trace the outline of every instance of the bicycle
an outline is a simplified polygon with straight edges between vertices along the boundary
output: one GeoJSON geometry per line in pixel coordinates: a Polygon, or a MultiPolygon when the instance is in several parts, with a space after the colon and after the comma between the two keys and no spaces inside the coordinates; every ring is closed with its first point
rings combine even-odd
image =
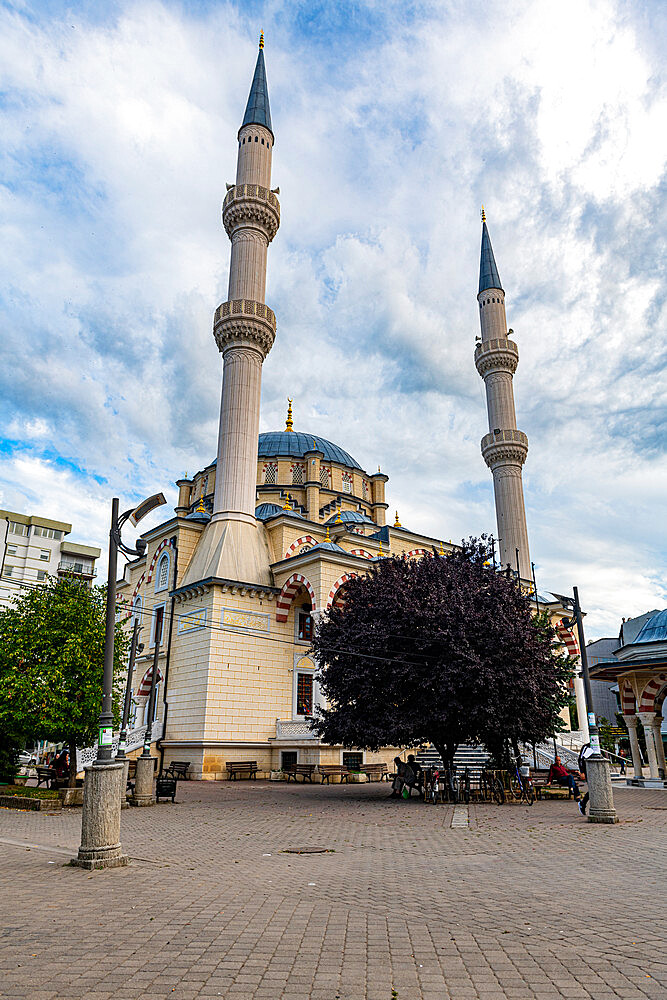
{"type": "Polygon", "coordinates": [[[483,800],[488,802],[495,801],[499,806],[505,803],[505,792],[502,783],[494,773],[493,771],[487,770],[483,770],[480,776],[480,788],[483,800]]]}
{"type": "Polygon", "coordinates": [[[436,804],[441,795],[440,782],[440,772],[436,769],[428,769],[424,774],[424,794],[423,801],[427,804],[436,804]]]}
{"type": "Polygon", "coordinates": [[[510,790],[514,798],[520,801],[524,801],[531,807],[536,799],[535,790],[529,774],[529,767],[524,765],[521,757],[517,757],[514,761],[514,773],[509,772],[509,780],[510,790]]]}

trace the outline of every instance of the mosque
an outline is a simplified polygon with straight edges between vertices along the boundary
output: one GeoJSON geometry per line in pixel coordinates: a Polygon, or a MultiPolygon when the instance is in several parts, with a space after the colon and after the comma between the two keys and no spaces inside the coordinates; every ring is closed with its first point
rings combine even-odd
{"type": "MultiPolygon", "coordinates": [[[[392,760],[396,747],[373,755],[357,748],[325,745],[311,731],[308,719],[321,701],[310,641],[317,617],[342,598],[346,582],[388,554],[414,558],[452,551],[451,543],[413,531],[387,515],[386,473],[365,471],[345,449],[320,435],[295,427],[290,399],[284,430],[259,434],[261,370],[276,336],[276,315],[264,301],[268,249],[280,226],[279,190],[270,187],[274,143],[262,39],[246,109],[239,132],[236,180],[228,189],[222,205],[222,221],[231,243],[228,299],[214,311],[213,335],[224,362],[217,459],[193,477],[178,480],[178,501],[173,517],[143,535],[148,547],[144,556],[128,563],[118,596],[142,625],[143,655],[137,659],[133,681],[134,728],[145,726],[153,658],[158,646],[158,692],[153,736],[165,761],[189,759],[194,778],[225,778],[227,761],[256,760],[262,773],[293,763],[358,764],[392,760]]],[[[500,564],[520,577],[525,589],[534,591],[521,480],[529,439],[516,425],[513,385],[519,350],[507,331],[503,291],[484,216],[478,298],[481,329],[475,348],[475,365],[485,384],[490,431],[482,440],[482,454],[493,475],[500,564]]],[[[551,595],[538,598],[557,624],[566,612],[559,599],[551,595]]],[[[561,627],[562,642],[577,653],[575,638],[561,627]]],[[[578,702],[582,699],[581,682],[575,685],[578,702]]],[[[582,700],[578,718],[586,719],[582,700]]]]}

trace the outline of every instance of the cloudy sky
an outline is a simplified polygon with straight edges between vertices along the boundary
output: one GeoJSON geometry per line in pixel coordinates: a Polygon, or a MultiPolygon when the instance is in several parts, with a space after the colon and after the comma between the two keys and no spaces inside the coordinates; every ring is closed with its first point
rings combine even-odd
{"type": "Polygon", "coordinates": [[[0,506],[69,520],[77,541],[103,545],[112,494],[127,503],[162,488],[174,503],[173,480],[206,464],[215,456],[221,368],[211,331],[212,310],[226,297],[229,244],[220,223],[220,202],[235,173],[236,143],[262,27],[276,143],[272,183],[281,187],[282,226],[270,250],[267,300],[278,316],[278,339],[263,369],[262,430],[283,427],[287,395],[294,397],[295,427],[339,442],[366,468],[389,473],[388,500],[405,525],[448,540],[495,529],[491,478],[478,449],[486,424],[484,388],[472,361],[478,318],[479,209],[483,202],[521,358],[515,381],[518,423],[531,440],[524,476],[529,533],[540,589],[568,593],[579,584],[591,637],[616,633],[620,618],[667,605],[667,398],[664,276],[666,107],[663,68],[666,17],[662,3],[609,0],[436,0],[432,2],[280,0],[226,2],[6,0],[0,4],[1,162],[0,506]]]}

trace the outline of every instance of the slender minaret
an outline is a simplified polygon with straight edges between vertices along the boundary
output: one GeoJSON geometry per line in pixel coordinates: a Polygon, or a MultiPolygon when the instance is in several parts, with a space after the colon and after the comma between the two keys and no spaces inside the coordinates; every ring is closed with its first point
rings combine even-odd
{"type": "Polygon", "coordinates": [[[263,527],[255,520],[257,452],[258,443],[262,365],[274,342],[276,327],[275,313],[264,303],[268,246],[280,226],[280,207],[276,193],[270,190],[273,135],[264,60],[264,40],[262,32],[251,89],[238,138],[236,184],[229,187],[222,207],[222,221],[231,243],[228,298],[215,312],[213,334],[223,359],[223,376],[213,514],[186,572],[188,580],[215,577],[253,583],[270,583],[269,561],[263,527]]]}
{"type": "Polygon", "coordinates": [[[531,580],[531,568],[522,484],[522,466],[527,456],[528,442],[526,434],[517,429],[513,391],[513,376],[518,364],[518,346],[508,337],[504,301],[505,295],[501,285],[484,214],[482,208],[482,240],[478,299],[480,311],[481,339],[475,350],[476,367],[486,386],[489,433],[482,438],[481,446],[482,454],[493,475],[500,559],[503,569],[509,564],[514,572],[518,564],[521,579],[531,580]]]}

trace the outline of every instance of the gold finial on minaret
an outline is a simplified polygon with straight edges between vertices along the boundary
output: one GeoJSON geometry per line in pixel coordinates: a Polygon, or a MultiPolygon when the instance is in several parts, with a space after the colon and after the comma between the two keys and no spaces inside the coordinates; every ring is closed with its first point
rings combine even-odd
{"type": "Polygon", "coordinates": [[[481,221],[484,222],[486,221],[486,217],[485,212],[484,205],[482,205],[481,212],[481,221]]]}
{"type": "Polygon", "coordinates": [[[286,432],[293,432],[292,406],[293,399],[288,397],[288,409],[286,423],[286,432]]]}
{"type": "Polygon", "coordinates": [[[264,48],[264,34],[263,29],[260,33],[259,48],[260,50],[264,48]]]}
{"type": "Polygon", "coordinates": [[[402,527],[402,526],[399,519],[398,511],[396,511],[395,514],[395,518],[394,527],[402,527]]]}
{"type": "Polygon", "coordinates": [[[291,498],[289,492],[288,492],[286,497],[286,501],[282,509],[285,510],[292,510],[291,502],[291,498]]]}

